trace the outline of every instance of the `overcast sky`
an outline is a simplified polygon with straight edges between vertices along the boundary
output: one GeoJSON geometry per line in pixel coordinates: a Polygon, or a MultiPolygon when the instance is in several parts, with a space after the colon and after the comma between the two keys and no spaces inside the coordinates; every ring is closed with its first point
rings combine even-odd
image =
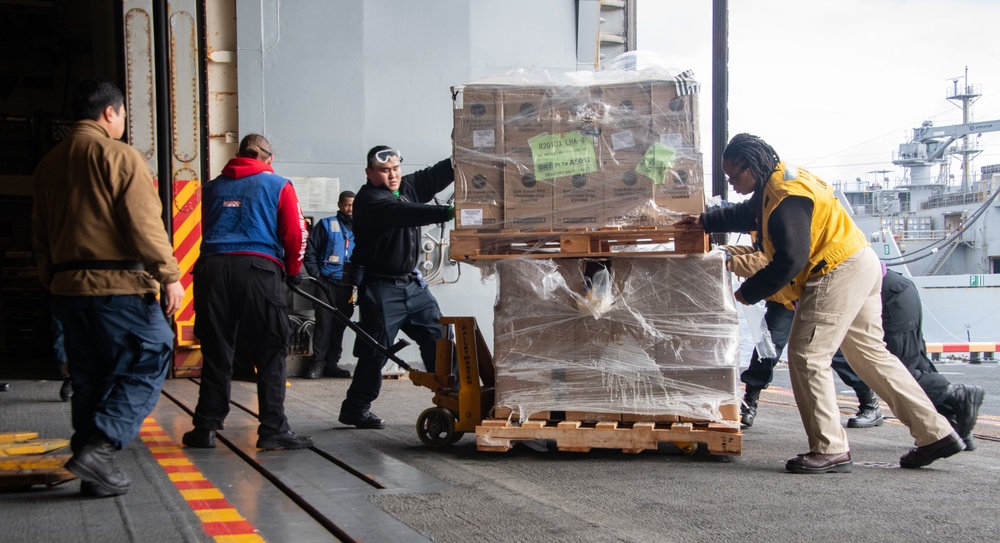
{"type": "MultiPolygon", "coordinates": [[[[961,109],[944,98],[955,76],[963,76],[968,65],[969,84],[981,85],[982,97],[973,105],[974,121],[1000,120],[1000,0],[729,0],[729,135],[750,131],[768,141],[785,161],[796,163],[830,181],[877,180],[881,175],[900,179],[904,171],[892,164],[893,155],[923,120],[931,120],[938,126],[962,123],[961,109]],[[874,174],[875,170],[894,170],[888,174],[874,174]]],[[[710,0],[637,0],[637,48],[657,52],[677,68],[691,68],[702,83],[701,117],[706,171],[711,168],[711,105],[712,45],[710,0]]],[[[979,138],[986,151],[974,160],[974,173],[983,165],[1000,163],[1000,131],[979,138]]],[[[961,161],[952,161],[951,173],[961,180],[961,161]]]]}

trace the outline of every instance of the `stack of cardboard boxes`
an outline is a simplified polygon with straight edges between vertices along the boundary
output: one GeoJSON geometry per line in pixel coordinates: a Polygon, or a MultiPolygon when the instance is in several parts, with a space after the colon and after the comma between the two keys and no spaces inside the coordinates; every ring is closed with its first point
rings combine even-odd
{"type": "Polygon", "coordinates": [[[734,421],[739,399],[738,361],[739,323],[722,252],[695,255],[644,257],[617,257],[597,262],[579,259],[506,259],[496,263],[499,291],[494,320],[496,383],[496,405],[523,418],[539,412],[564,411],[656,417],[684,417],[697,420],[734,421]]]}
{"type": "Polygon", "coordinates": [[[456,164],[456,229],[495,231],[593,229],[609,226],[649,226],[657,223],[656,209],[679,213],[695,213],[704,210],[704,180],[700,150],[696,92],[687,92],[671,76],[645,72],[599,72],[588,77],[558,81],[521,76],[506,82],[501,78],[454,88],[454,156],[456,164]]]}
{"type": "MultiPolygon", "coordinates": [[[[536,412],[596,413],[603,421],[647,416],[659,420],[690,419],[735,422],[738,399],[738,323],[724,260],[719,253],[662,256],[614,253],[599,262],[575,257],[552,260],[508,258],[495,261],[499,289],[494,321],[497,416],[513,412],[522,420],[536,412]]],[[[704,211],[704,188],[697,108],[697,85],[652,69],[535,76],[519,74],[472,83],[454,90],[454,156],[456,164],[456,229],[486,232],[543,231],[668,226],[683,215],[704,211]]]]}

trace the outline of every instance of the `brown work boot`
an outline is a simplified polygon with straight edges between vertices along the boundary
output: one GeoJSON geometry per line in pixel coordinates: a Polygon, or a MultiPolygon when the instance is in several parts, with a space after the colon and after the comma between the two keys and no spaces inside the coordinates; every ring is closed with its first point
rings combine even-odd
{"type": "Polygon", "coordinates": [[[853,466],[849,451],[844,453],[834,454],[826,454],[815,452],[800,454],[786,462],[786,470],[793,473],[808,474],[831,473],[849,473],[853,471],[853,466]]]}

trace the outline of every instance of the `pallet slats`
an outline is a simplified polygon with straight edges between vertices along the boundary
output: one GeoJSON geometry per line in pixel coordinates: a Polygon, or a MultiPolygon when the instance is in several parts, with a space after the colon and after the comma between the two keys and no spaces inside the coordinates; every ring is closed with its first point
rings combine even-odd
{"type": "Polygon", "coordinates": [[[529,420],[520,425],[504,420],[485,420],[476,429],[477,449],[481,451],[504,452],[520,441],[553,440],[560,451],[575,452],[587,452],[594,448],[619,449],[626,453],[638,453],[644,450],[657,449],[660,443],[671,442],[686,452],[693,452],[696,443],[705,443],[710,454],[719,455],[740,455],[742,451],[742,435],[739,429],[726,424],[712,422],[696,423],[686,422],[660,423],[649,421],[629,424],[612,421],[602,421],[595,423],[586,423],[582,421],[551,421],[529,420]]]}
{"type": "Polygon", "coordinates": [[[486,260],[516,257],[539,258],[574,258],[635,254],[623,252],[628,248],[663,245],[672,247],[654,251],[642,252],[643,255],[706,253],[709,249],[708,237],[702,230],[687,230],[670,227],[640,227],[629,229],[615,229],[609,228],[597,230],[558,232],[554,231],[536,232],[524,232],[518,231],[493,233],[456,230],[452,230],[450,236],[450,257],[455,260],[486,260]]]}

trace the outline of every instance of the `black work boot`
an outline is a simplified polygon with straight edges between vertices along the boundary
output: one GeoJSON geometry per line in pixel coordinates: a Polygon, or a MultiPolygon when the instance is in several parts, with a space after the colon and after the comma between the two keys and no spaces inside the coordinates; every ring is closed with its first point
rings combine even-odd
{"type": "Polygon", "coordinates": [[[351,378],[351,373],[347,370],[339,367],[339,365],[335,363],[336,364],[329,365],[324,369],[323,374],[328,377],[339,378],[351,378]]]}
{"type": "Polygon", "coordinates": [[[308,379],[318,379],[322,377],[324,372],[325,362],[321,360],[317,360],[314,358],[310,364],[308,369],[304,377],[308,379]]]}
{"type": "Polygon", "coordinates": [[[281,432],[281,433],[266,435],[260,435],[256,444],[257,448],[268,450],[281,449],[291,450],[307,448],[313,446],[313,439],[309,436],[298,435],[291,431],[281,432]]]}
{"type": "Polygon", "coordinates": [[[881,426],[884,421],[877,396],[870,388],[865,390],[856,390],[859,403],[858,409],[856,415],[848,420],[847,425],[848,428],[868,428],[881,426]]]}
{"type": "Polygon", "coordinates": [[[762,389],[747,386],[741,407],[741,428],[748,428],[752,426],[757,412],[759,396],[762,389]]]}
{"type": "Polygon", "coordinates": [[[72,382],[71,378],[66,378],[61,385],[59,392],[59,396],[62,401],[67,402],[72,398],[73,394],[72,382]]]}
{"type": "Polygon", "coordinates": [[[114,466],[114,459],[117,451],[115,446],[103,435],[98,433],[85,444],[80,451],[72,456],[65,466],[67,470],[76,475],[82,480],[91,484],[96,492],[94,496],[105,497],[121,495],[126,493],[130,486],[130,480],[126,474],[114,466]]]}
{"type": "Polygon", "coordinates": [[[945,404],[950,412],[950,416],[947,417],[950,423],[961,438],[965,442],[966,450],[974,450],[976,446],[972,432],[978,416],[978,412],[984,400],[985,391],[982,387],[962,384],[953,384],[948,386],[948,395],[945,400],[945,404]]]}

